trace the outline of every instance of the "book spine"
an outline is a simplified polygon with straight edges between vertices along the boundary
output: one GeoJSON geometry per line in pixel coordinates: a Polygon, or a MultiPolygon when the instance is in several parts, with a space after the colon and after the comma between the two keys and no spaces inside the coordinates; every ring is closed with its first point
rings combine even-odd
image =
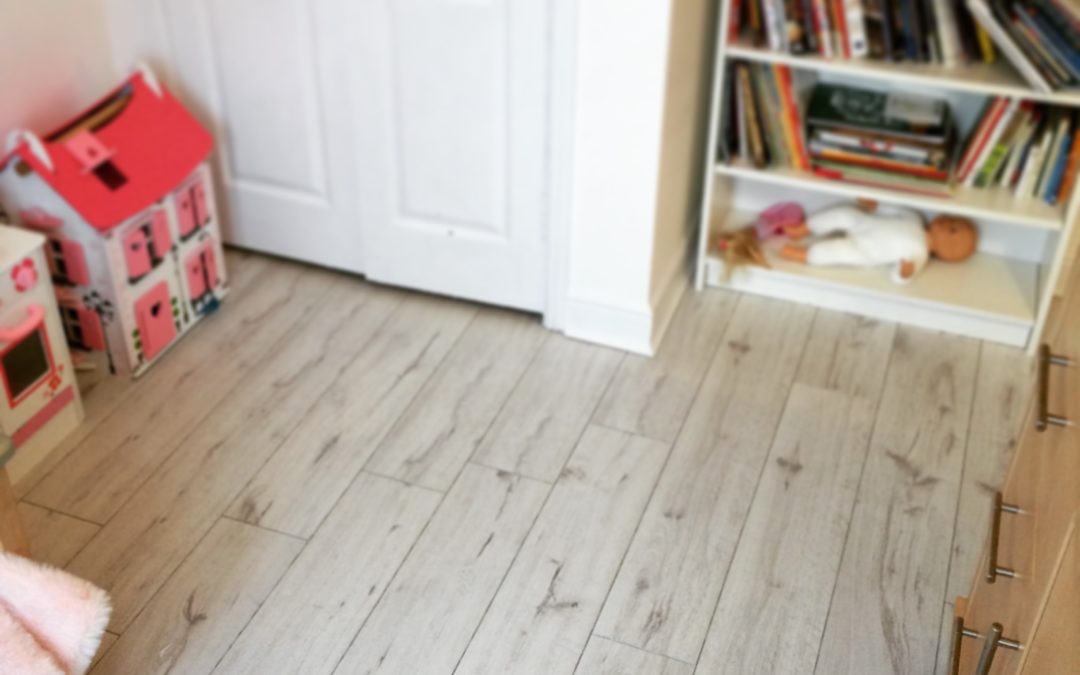
{"type": "Polygon", "coordinates": [[[834,29],[834,41],[837,45],[836,50],[838,55],[842,55],[846,59],[850,59],[852,55],[850,49],[849,34],[846,22],[844,0],[831,0],[830,7],[834,29]]]}
{"type": "Polygon", "coordinates": [[[1068,133],[1069,118],[1062,115],[1058,121],[1043,162],[1033,196],[1040,199],[1044,199],[1054,172],[1057,166],[1059,157],[1061,153],[1064,136],[1068,133]]]}
{"type": "Polygon", "coordinates": [[[869,55],[869,42],[866,27],[866,19],[862,0],[844,0],[845,22],[848,35],[848,43],[850,55],[855,58],[863,58],[869,55]]]}
{"type": "Polygon", "coordinates": [[[1000,186],[1007,187],[1013,185],[1018,176],[1022,161],[1026,156],[1036,129],[1038,120],[1038,115],[1036,111],[1032,110],[1014,140],[1008,162],[1001,175],[1000,186]]]}
{"type": "Polygon", "coordinates": [[[925,167],[914,166],[909,164],[889,160],[824,148],[810,144],[814,151],[812,157],[879,170],[895,172],[931,180],[944,181],[948,179],[948,172],[925,167]]]}
{"type": "Polygon", "coordinates": [[[1066,171],[1057,198],[1057,203],[1068,204],[1070,200],[1078,178],[1080,175],[1080,125],[1074,125],[1072,137],[1072,147],[1068,161],[1066,171]]]}
{"type": "MultiPolygon", "coordinates": [[[[729,43],[737,42],[741,28],[743,0],[731,0],[729,12],[728,37],[729,43]]],[[[748,0],[752,2],[755,0],[748,0]]]]}
{"type": "Polygon", "coordinates": [[[1011,36],[999,23],[984,0],[968,0],[968,6],[975,18],[997,44],[1030,84],[1043,93],[1051,93],[1053,89],[1049,83],[1022,51],[1011,36]]]}
{"type": "Polygon", "coordinates": [[[906,59],[912,61],[920,61],[921,47],[917,39],[918,28],[915,13],[915,0],[897,0],[899,6],[900,32],[902,37],[906,59]]]}
{"type": "Polygon", "coordinates": [[[1043,133],[1037,144],[1032,147],[1028,155],[1023,172],[1014,194],[1019,198],[1028,199],[1033,195],[1039,172],[1042,166],[1044,157],[1049,147],[1052,134],[1048,127],[1043,133]]]}
{"type": "Polygon", "coordinates": [[[1006,104],[1006,98],[995,98],[984,110],[975,129],[970,137],[966,148],[958,165],[957,181],[963,182],[972,168],[973,163],[981,151],[991,128],[1000,118],[1006,104]]]}
{"type": "Polygon", "coordinates": [[[818,39],[818,31],[816,23],[814,5],[813,0],[801,0],[801,9],[802,27],[808,51],[817,54],[821,54],[821,48],[818,39]]]}
{"type": "Polygon", "coordinates": [[[827,5],[827,0],[813,0],[815,21],[818,29],[818,41],[821,48],[821,55],[827,58],[832,58],[836,56],[832,39],[832,26],[827,5]]]}
{"type": "Polygon", "coordinates": [[[1053,206],[1057,204],[1059,192],[1064,178],[1064,174],[1070,157],[1072,153],[1073,134],[1070,127],[1059,141],[1060,148],[1054,168],[1043,197],[1046,202],[1053,206]]]}
{"type": "Polygon", "coordinates": [[[778,52],[788,52],[786,41],[785,21],[783,13],[783,0],[763,0],[764,19],[769,49],[778,52]]]}
{"type": "Polygon", "coordinates": [[[1080,54],[1062,38],[1044,18],[1034,11],[1021,9],[1018,15],[1021,21],[1035,33],[1055,59],[1073,80],[1080,78],[1080,54]]]}
{"type": "Polygon", "coordinates": [[[794,141],[793,152],[797,158],[797,168],[804,170],[809,169],[810,163],[798,105],[795,96],[792,77],[790,69],[785,66],[776,66],[779,76],[782,97],[784,98],[786,115],[788,119],[794,141]]]}
{"type": "Polygon", "coordinates": [[[1008,102],[1001,115],[983,142],[983,146],[965,179],[963,179],[963,184],[968,187],[973,187],[980,171],[987,161],[1019,108],[1020,100],[1013,99],[1008,102]]]}
{"type": "Polygon", "coordinates": [[[941,54],[943,64],[950,67],[958,65],[962,60],[962,52],[959,32],[953,4],[946,1],[934,2],[934,9],[936,13],[938,38],[941,44],[941,54]]]}
{"type": "Polygon", "coordinates": [[[788,165],[792,168],[797,170],[801,168],[797,151],[796,135],[787,112],[787,105],[782,78],[779,71],[780,66],[772,65],[771,70],[771,77],[779,103],[776,109],[780,111],[779,120],[784,138],[788,159],[788,165]]]}

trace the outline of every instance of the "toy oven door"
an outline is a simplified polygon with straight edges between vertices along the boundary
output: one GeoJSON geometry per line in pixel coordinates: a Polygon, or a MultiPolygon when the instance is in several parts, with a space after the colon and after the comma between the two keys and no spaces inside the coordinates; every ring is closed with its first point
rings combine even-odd
{"type": "Polygon", "coordinates": [[[0,407],[0,421],[6,431],[17,429],[38,411],[32,394],[51,378],[56,369],[45,320],[44,306],[32,303],[7,313],[0,320],[0,377],[3,381],[5,393],[4,405],[0,407]]]}

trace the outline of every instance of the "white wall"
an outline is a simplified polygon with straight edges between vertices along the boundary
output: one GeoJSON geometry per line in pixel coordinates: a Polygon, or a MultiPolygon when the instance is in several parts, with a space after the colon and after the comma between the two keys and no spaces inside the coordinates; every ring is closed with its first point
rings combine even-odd
{"type": "Polygon", "coordinates": [[[108,92],[118,81],[111,57],[105,18],[104,0],[0,0],[0,142],[12,128],[26,128],[43,133],[60,124],[108,92]]]}
{"type": "Polygon", "coordinates": [[[578,3],[576,49],[573,153],[569,218],[568,302],[563,328],[568,335],[643,353],[653,352],[688,281],[686,264],[699,198],[703,145],[717,0],[591,0],[578,3]]]}

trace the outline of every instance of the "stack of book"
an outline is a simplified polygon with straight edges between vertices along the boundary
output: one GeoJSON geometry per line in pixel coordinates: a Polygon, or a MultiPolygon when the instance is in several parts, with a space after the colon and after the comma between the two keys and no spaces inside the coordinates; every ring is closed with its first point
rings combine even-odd
{"type": "Polygon", "coordinates": [[[786,167],[801,170],[809,170],[811,166],[806,144],[801,113],[794,89],[791,70],[784,66],[753,63],[737,62],[733,65],[730,79],[731,95],[725,99],[734,102],[724,120],[726,127],[723,132],[727,142],[720,145],[723,155],[733,155],[759,168],[770,166],[786,167]]]}
{"type": "Polygon", "coordinates": [[[1074,89],[1080,86],[1080,4],[1073,0],[1027,0],[1023,2],[1008,0],[968,0],[968,6],[981,27],[989,33],[1001,50],[1032,86],[1045,93],[1061,89],[1074,89]]]}
{"type": "Polygon", "coordinates": [[[993,98],[987,104],[969,137],[957,168],[956,181],[968,187],[981,188],[999,187],[1010,190],[1019,199],[1037,199],[1052,205],[1064,204],[1070,198],[1080,166],[1080,119],[1075,111],[1051,108],[1026,101],[1004,98],[993,98]]]}
{"type": "Polygon", "coordinates": [[[997,54],[986,32],[976,24],[964,0],[732,0],[729,18],[729,38],[733,41],[745,34],[753,43],[795,54],[812,54],[830,58],[875,58],[884,60],[935,63],[951,66],[972,61],[993,61],[997,54]]]}
{"type": "Polygon", "coordinates": [[[822,82],[814,88],[807,111],[807,132],[813,169],[819,176],[875,186],[941,196],[950,195],[951,162],[955,136],[951,109],[946,101],[903,92],[884,92],[822,82]]]}

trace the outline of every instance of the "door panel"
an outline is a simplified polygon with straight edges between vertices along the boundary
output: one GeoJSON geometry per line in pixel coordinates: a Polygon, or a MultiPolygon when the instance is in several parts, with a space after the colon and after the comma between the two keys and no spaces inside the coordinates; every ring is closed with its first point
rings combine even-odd
{"type": "MultiPolygon", "coordinates": [[[[228,216],[221,224],[226,241],[246,247],[344,269],[362,271],[362,245],[356,201],[355,136],[348,84],[356,57],[355,38],[346,27],[351,0],[228,0],[152,0],[159,11],[155,21],[145,10],[138,13],[139,21],[165,34],[157,46],[144,41],[142,47],[170,67],[170,82],[216,134],[216,169],[225,189],[220,197],[228,216]]],[[[200,209],[199,198],[205,196],[196,190],[191,206],[200,209]]]]}
{"type": "Polygon", "coordinates": [[[368,277],[380,281],[533,310],[542,309],[546,254],[544,241],[545,141],[547,130],[547,0],[498,0],[459,2],[440,0],[385,0],[357,4],[360,52],[357,100],[361,120],[360,188],[368,277]]]}

